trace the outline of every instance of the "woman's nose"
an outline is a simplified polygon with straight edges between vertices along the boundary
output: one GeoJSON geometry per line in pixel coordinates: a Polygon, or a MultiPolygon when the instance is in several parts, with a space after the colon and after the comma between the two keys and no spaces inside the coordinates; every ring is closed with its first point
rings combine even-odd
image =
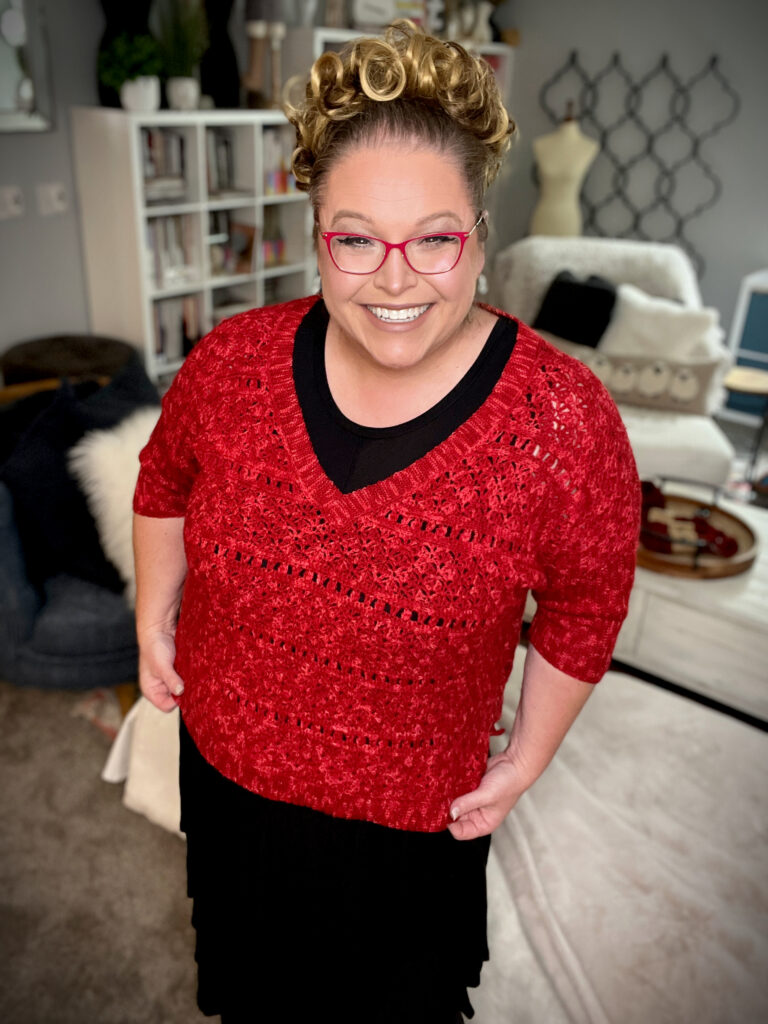
{"type": "Polygon", "coordinates": [[[383,263],[376,272],[374,276],[374,283],[379,287],[393,294],[397,294],[416,283],[417,275],[408,264],[401,249],[391,248],[388,253],[383,263]]]}

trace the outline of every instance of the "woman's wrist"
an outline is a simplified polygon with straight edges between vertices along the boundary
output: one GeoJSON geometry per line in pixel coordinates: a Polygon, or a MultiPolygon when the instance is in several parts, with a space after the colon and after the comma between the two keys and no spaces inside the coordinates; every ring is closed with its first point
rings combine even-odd
{"type": "Polygon", "coordinates": [[[167,637],[174,638],[176,631],[176,618],[163,621],[144,624],[137,624],[136,633],[138,644],[142,646],[150,642],[158,637],[167,637]]]}
{"type": "Polygon", "coordinates": [[[532,763],[530,757],[527,757],[513,736],[505,750],[499,756],[514,769],[515,776],[519,781],[519,788],[521,793],[528,789],[540,777],[547,765],[538,766],[532,763]]]}

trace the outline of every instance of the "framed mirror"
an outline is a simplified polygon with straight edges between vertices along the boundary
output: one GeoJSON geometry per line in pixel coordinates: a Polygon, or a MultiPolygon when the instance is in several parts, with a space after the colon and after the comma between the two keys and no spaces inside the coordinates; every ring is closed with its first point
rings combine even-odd
{"type": "Polygon", "coordinates": [[[38,0],[0,0],[0,131],[9,132],[34,131],[47,131],[53,129],[53,111],[49,54],[42,3],[38,0]]]}

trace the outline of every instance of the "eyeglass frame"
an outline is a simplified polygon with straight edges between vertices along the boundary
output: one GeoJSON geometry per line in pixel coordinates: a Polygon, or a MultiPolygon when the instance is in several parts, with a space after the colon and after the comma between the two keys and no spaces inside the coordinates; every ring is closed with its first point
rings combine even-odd
{"type": "Polygon", "coordinates": [[[396,249],[400,251],[408,267],[415,273],[420,275],[431,276],[450,272],[456,267],[460,260],[465,246],[468,239],[486,218],[488,210],[484,210],[480,215],[477,221],[469,231],[434,231],[407,239],[399,243],[390,243],[383,239],[354,232],[320,232],[320,236],[326,243],[329,255],[334,265],[339,272],[358,276],[364,276],[377,272],[385,263],[391,250],[396,249]],[[436,236],[437,235],[457,237],[461,242],[461,247],[453,265],[445,270],[433,271],[420,271],[413,267],[405,251],[408,244],[415,241],[436,236]],[[379,265],[369,271],[354,271],[344,270],[338,266],[331,250],[331,243],[333,239],[339,236],[361,238],[380,243],[385,247],[384,255],[379,265]]]}

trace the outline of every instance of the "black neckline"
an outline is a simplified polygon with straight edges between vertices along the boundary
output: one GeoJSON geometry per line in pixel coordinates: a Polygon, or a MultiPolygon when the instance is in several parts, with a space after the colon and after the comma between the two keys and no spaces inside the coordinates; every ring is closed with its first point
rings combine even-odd
{"type": "Polygon", "coordinates": [[[304,319],[296,335],[292,362],[294,383],[301,411],[312,446],[325,474],[345,494],[373,484],[405,468],[439,445],[472,416],[488,397],[501,376],[514,348],[518,326],[504,317],[492,325],[483,348],[462,378],[451,391],[422,414],[407,421],[385,427],[367,427],[356,423],[342,414],[331,395],[326,376],[324,355],[327,319],[324,310],[313,310],[304,319]]]}
{"type": "MultiPolygon", "coordinates": [[[[497,319],[490,332],[481,351],[467,371],[451,390],[435,404],[417,416],[397,424],[381,427],[361,425],[347,417],[340,409],[334,399],[328,382],[325,360],[325,349],[326,333],[329,317],[324,304],[320,304],[324,316],[321,330],[313,348],[313,364],[315,383],[328,413],[343,429],[360,437],[371,439],[397,438],[418,430],[439,418],[448,409],[459,400],[464,393],[482,374],[500,334],[509,328],[509,322],[497,319]]],[[[320,317],[313,326],[316,330],[321,327],[320,317]]]]}
{"type": "Polygon", "coordinates": [[[542,340],[508,313],[481,303],[477,306],[511,323],[516,333],[514,351],[495,386],[480,407],[445,440],[408,466],[379,481],[347,493],[341,491],[325,472],[315,453],[302,412],[293,375],[293,362],[296,334],[305,318],[321,300],[315,296],[282,305],[272,324],[272,337],[267,349],[266,372],[276,422],[303,493],[327,515],[340,524],[361,516],[372,514],[441,475],[505,421],[534,371],[542,340]]]}

